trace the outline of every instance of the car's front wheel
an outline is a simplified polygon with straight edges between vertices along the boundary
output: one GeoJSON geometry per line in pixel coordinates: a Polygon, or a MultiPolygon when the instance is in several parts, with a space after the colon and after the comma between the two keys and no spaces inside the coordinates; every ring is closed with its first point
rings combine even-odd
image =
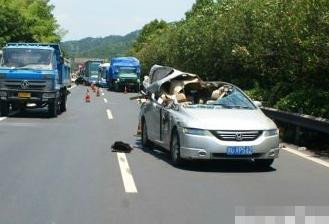
{"type": "Polygon", "coordinates": [[[268,168],[273,164],[274,160],[275,159],[257,159],[259,160],[255,160],[255,163],[256,167],[261,168],[268,168]]]}
{"type": "Polygon", "coordinates": [[[147,130],[147,126],[145,121],[143,121],[142,126],[142,131],[141,135],[142,145],[144,147],[150,147],[151,145],[151,143],[149,139],[148,138],[147,130]]]}
{"type": "Polygon", "coordinates": [[[171,159],[172,163],[174,166],[178,166],[182,165],[183,161],[181,157],[180,150],[180,141],[179,136],[177,132],[178,131],[174,131],[172,135],[170,151],[171,155],[171,159]]]}

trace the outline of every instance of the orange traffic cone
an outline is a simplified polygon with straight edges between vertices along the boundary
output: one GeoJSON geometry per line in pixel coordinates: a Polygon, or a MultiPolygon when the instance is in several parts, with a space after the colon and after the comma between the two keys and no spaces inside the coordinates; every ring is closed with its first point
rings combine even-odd
{"type": "Polygon", "coordinates": [[[127,94],[127,87],[125,86],[124,90],[124,94],[127,94]]]}
{"type": "Polygon", "coordinates": [[[89,90],[87,89],[85,97],[85,101],[86,103],[90,103],[91,101],[91,97],[89,93],[89,90]]]}
{"type": "Polygon", "coordinates": [[[100,95],[100,88],[97,88],[96,96],[99,97],[100,95]]]}

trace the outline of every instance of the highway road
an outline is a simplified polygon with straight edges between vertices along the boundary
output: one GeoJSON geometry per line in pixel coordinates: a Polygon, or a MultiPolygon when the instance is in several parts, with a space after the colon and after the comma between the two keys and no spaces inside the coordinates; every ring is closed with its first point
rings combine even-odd
{"type": "Polygon", "coordinates": [[[22,111],[0,120],[0,224],[70,224],[165,223],[185,224],[196,223],[234,223],[235,216],[241,209],[266,208],[270,211],[273,207],[282,208],[286,206],[329,206],[329,168],[283,150],[280,157],[269,170],[258,170],[248,163],[234,162],[190,163],[182,168],[175,168],[170,163],[168,154],[160,149],[142,150],[139,139],[135,136],[137,127],[138,106],[136,101],[129,101],[130,94],[114,93],[105,91],[99,98],[92,95],[92,103],[85,103],[83,99],[87,87],[72,88],[68,103],[68,111],[57,118],[49,119],[45,110],[33,110],[22,111]],[[119,140],[129,143],[134,146],[134,150],[128,154],[113,153],[110,148],[114,141],[119,140]]]}

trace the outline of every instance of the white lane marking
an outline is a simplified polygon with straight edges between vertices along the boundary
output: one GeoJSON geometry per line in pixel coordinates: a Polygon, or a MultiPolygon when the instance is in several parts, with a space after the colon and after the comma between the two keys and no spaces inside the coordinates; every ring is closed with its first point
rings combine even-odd
{"type": "Polygon", "coordinates": [[[107,115],[109,120],[112,120],[113,118],[113,116],[111,110],[107,109],[107,115]]]}
{"type": "Polygon", "coordinates": [[[303,158],[314,162],[318,164],[326,167],[329,168],[329,163],[320,159],[312,157],[312,156],[302,153],[296,150],[292,149],[286,147],[282,149],[288,152],[296,155],[303,158]]]}
{"type": "Polygon", "coordinates": [[[6,117],[0,117],[0,121],[2,121],[8,118],[6,117]]]}
{"type": "Polygon", "coordinates": [[[102,97],[103,96],[106,94],[102,93],[102,97]]]}
{"type": "Polygon", "coordinates": [[[126,193],[137,193],[137,189],[133,178],[131,170],[129,166],[128,161],[125,154],[123,153],[117,153],[117,155],[121,172],[122,177],[125,190],[126,193]]]}
{"type": "Polygon", "coordinates": [[[108,101],[105,97],[104,99],[104,103],[108,103],[108,101]]]}

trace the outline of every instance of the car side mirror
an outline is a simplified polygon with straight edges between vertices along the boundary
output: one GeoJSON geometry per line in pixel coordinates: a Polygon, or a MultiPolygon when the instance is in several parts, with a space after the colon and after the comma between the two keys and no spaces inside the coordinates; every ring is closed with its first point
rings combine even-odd
{"type": "Polygon", "coordinates": [[[258,101],[253,101],[254,104],[258,107],[262,107],[262,102],[258,101]]]}

